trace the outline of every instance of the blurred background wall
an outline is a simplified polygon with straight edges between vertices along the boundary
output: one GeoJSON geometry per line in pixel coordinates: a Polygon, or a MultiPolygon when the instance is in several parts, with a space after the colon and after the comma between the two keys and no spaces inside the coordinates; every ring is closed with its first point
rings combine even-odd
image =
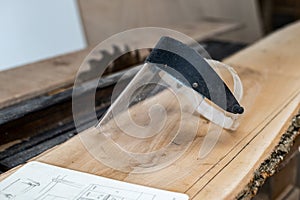
{"type": "Polygon", "coordinates": [[[86,41],[80,15],[78,9],[76,0],[28,0],[24,1],[12,0],[0,0],[0,70],[22,65],[69,52],[85,48],[86,46],[86,41]]]}
{"type": "Polygon", "coordinates": [[[196,22],[203,19],[210,20],[222,20],[236,22],[240,22],[243,28],[236,32],[231,34],[225,35],[222,39],[226,39],[245,42],[252,42],[262,37],[262,31],[258,9],[257,0],[251,0],[244,1],[236,0],[162,0],[154,0],[150,1],[144,0],[131,0],[127,1],[121,0],[110,1],[102,0],[79,0],[79,4],[89,44],[95,44],[110,36],[112,34],[131,28],[147,26],[167,26],[186,23],[191,21],[196,22]]]}

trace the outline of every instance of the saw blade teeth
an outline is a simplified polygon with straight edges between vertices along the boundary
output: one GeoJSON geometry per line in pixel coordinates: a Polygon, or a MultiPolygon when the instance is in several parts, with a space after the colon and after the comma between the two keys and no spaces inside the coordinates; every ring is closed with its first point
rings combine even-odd
{"type": "MultiPolygon", "coordinates": [[[[143,53],[143,55],[141,55],[141,51],[144,51],[138,49],[134,50],[130,50],[130,46],[129,45],[125,45],[121,47],[117,45],[112,45],[112,51],[106,50],[98,50],[99,55],[100,54],[98,58],[93,58],[89,60],[88,59],[89,69],[90,70],[82,72],[78,77],[81,81],[87,81],[96,78],[99,70],[98,68],[105,68],[106,66],[105,74],[113,73],[114,72],[142,63],[146,57],[147,54],[143,53]]],[[[146,50],[150,53],[149,49],[146,50]]]]}

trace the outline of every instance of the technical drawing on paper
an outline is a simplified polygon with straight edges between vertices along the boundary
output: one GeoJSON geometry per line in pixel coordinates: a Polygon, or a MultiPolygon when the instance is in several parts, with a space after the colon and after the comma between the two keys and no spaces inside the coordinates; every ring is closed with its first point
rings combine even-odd
{"type": "Polygon", "coordinates": [[[45,187],[40,190],[40,196],[36,199],[41,200],[58,200],[62,199],[83,200],[125,200],[123,199],[130,200],[151,200],[155,199],[155,194],[147,194],[142,192],[126,190],[121,188],[111,187],[95,184],[91,184],[87,186],[68,180],[66,176],[59,175],[55,178],[52,178],[51,182],[48,183],[45,187]],[[60,191],[68,191],[75,196],[59,196],[62,192],[60,191]]]}
{"type": "MultiPolygon", "coordinates": [[[[48,184],[39,191],[40,195],[37,199],[44,200],[65,200],[70,198],[62,196],[56,195],[60,192],[56,190],[61,190],[68,191],[73,194],[80,193],[76,196],[71,199],[78,200],[113,200],[121,200],[125,199],[132,200],[151,200],[155,198],[155,195],[151,194],[147,194],[142,192],[131,191],[118,188],[104,186],[95,184],[91,184],[86,187],[83,185],[67,180],[65,176],[60,175],[52,179],[48,184]]],[[[18,179],[8,186],[1,191],[4,197],[8,199],[13,199],[29,191],[34,187],[39,186],[39,183],[29,179],[25,181],[18,179]]]]}
{"type": "Polygon", "coordinates": [[[68,180],[66,175],[58,175],[58,176],[51,178],[50,182],[48,182],[39,192],[39,196],[35,199],[40,200],[59,200],[70,199],[74,199],[75,195],[79,193],[77,192],[81,190],[86,186],[83,184],[77,183],[70,180],[68,180]],[[63,195],[67,192],[64,191],[68,191],[67,195],[63,195]]]}
{"type": "Polygon", "coordinates": [[[5,197],[4,198],[5,199],[14,199],[16,196],[25,194],[34,188],[41,185],[40,184],[40,183],[36,181],[32,180],[28,178],[23,179],[19,178],[18,178],[2,189],[0,191],[0,197],[5,197]]]}
{"type": "Polygon", "coordinates": [[[94,200],[102,199],[105,200],[124,200],[122,199],[131,200],[150,200],[155,199],[155,195],[153,194],[149,194],[141,192],[126,190],[125,190],[118,188],[104,186],[100,185],[92,184],[75,200],[87,200],[85,199],[94,200]]]}
{"type": "Polygon", "coordinates": [[[141,186],[106,178],[70,170],[37,162],[30,162],[9,177],[0,182],[0,200],[21,200],[25,199],[44,200],[162,200],[188,200],[188,195],[177,193],[141,186]]]}
{"type": "MultiPolygon", "coordinates": [[[[68,180],[66,176],[57,175],[59,176],[52,178],[49,183],[39,190],[39,196],[35,199],[40,200],[65,200],[69,199],[80,200],[125,200],[150,200],[155,199],[155,195],[151,194],[147,194],[142,192],[131,191],[113,187],[109,187],[95,184],[91,184],[86,187],[84,185],[68,180]],[[62,191],[68,191],[69,194],[72,194],[72,196],[64,196],[62,191]]],[[[2,190],[1,193],[7,199],[13,199],[24,194],[29,191],[35,187],[41,185],[37,182],[29,179],[25,180],[17,179],[2,190]]]]}

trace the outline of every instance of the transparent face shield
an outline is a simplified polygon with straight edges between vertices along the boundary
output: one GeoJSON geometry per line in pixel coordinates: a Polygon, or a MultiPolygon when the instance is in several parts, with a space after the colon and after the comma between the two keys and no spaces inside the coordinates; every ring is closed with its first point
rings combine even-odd
{"type": "Polygon", "coordinates": [[[196,109],[202,99],[200,96],[195,95],[194,90],[177,80],[167,72],[163,70],[156,64],[146,63],[125,89],[114,102],[107,112],[103,117],[97,127],[103,138],[106,147],[101,154],[107,157],[101,161],[106,164],[122,171],[126,171],[135,172],[159,169],[172,163],[182,155],[191,144],[197,132],[198,121],[190,122],[189,117],[196,109]]]}
{"type": "Polygon", "coordinates": [[[181,43],[173,39],[166,37],[161,39],[139,71],[122,92],[115,99],[110,107],[97,126],[98,132],[90,137],[97,149],[98,159],[104,164],[118,170],[135,173],[148,172],[158,170],[171,164],[185,153],[192,143],[197,134],[201,124],[198,119],[203,117],[212,122],[218,131],[223,128],[233,130],[237,129],[239,115],[244,111],[238,102],[242,99],[243,92],[242,84],[238,76],[231,67],[213,60],[205,60],[193,50],[181,43]],[[222,79],[223,70],[228,71],[233,81],[233,95],[222,79]],[[220,71],[218,75],[215,71],[220,71]]]}

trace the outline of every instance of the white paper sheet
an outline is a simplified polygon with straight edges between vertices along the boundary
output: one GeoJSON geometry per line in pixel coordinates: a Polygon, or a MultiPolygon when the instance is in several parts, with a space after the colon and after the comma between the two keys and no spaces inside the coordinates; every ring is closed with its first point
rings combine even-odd
{"type": "Polygon", "coordinates": [[[0,200],[12,200],[10,199],[19,200],[31,199],[40,200],[189,200],[188,196],[184,194],[161,190],[137,185],[97,176],[85,173],[75,171],[50,165],[38,162],[30,162],[18,170],[13,174],[1,182],[0,183],[0,200]]]}

